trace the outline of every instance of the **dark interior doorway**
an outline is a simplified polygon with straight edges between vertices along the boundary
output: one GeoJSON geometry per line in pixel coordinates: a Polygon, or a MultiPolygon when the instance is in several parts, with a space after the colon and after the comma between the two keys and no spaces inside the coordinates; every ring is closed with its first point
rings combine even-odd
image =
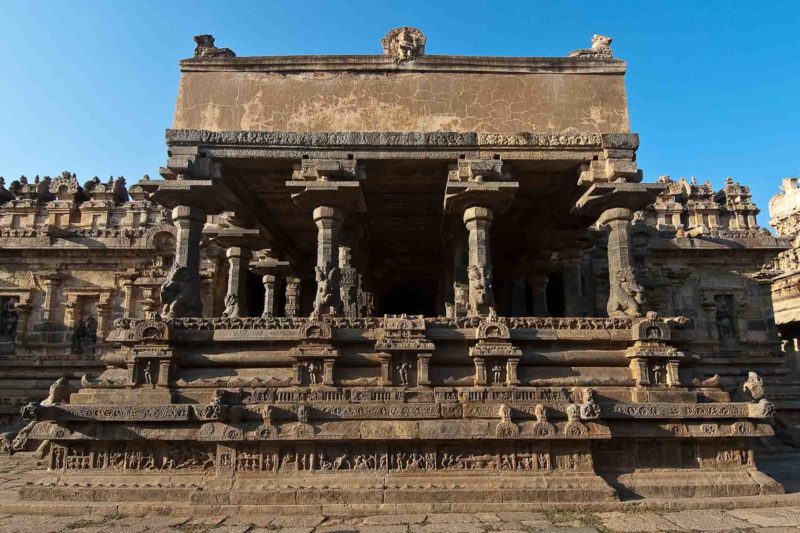
{"type": "Polygon", "coordinates": [[[417,280],[404,284],[393,284],[385,291],[381,293],[378,312],[379,316],[385,314],[400,314],[436,316],[436,303],[437,285],[435,280],[417,280]]]}

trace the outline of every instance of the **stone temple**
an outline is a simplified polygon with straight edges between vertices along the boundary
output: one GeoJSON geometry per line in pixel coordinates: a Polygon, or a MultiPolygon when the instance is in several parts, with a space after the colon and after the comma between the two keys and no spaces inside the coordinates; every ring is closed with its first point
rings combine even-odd
{"type": "Polygon", "coordinates": [[[590,47],[557,58],[426,55],[424,34],[413,28],[398,28],[385,35],[382,55],[239,57],[207,35],[196,37],[195,57],[181,61],[180,87],[161,180],[91,180],[81,187],[75,175],[16,181],[0,190],[1,385],[7,425],[22,406],[20,430],[2,438],[10,452],[40,447],[50,466],[40,482],[20,489],[29,500],[112,500],[267,505],[286,510],[321,502],[343,510],[455,503],[497,509],[533,502],[597,502],[636,498],[733,496],[782,493],[783,487],[757,469],[753,450],[757,441],[774,436],[775,412],[790,414],[797,392],[771,309],[772,260],[790,244],[758,227],[749,189],[729,179],[721,191],[694,180],[645,179],[635,160],[640,137],[630,130],[624,82],[626,63],[612,55],[611,39],[596,34],[590,47]]]}

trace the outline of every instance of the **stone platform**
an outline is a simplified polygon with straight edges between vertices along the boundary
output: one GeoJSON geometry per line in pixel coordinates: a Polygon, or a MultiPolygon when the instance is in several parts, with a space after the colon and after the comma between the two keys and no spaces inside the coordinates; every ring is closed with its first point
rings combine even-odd
{"type": "MultiPolygon", "coordinates": [[[[781,482],[788,492],[781,495],[721,498],[642,499],[625,501],[598,501],[586,503],[552,502],[504,504],[480,503],[445,504],[432,501],[423,504],[341,505],[318,502],[292,507],[294,514],[282,515],[280,508],[288,506],[165,502],[116,502],[103,500],[102,491],[96,491],[94,501],[30,501],[20,496],[30,493],[46,472],[44,462],[29,454],[0,457],[0,529],[5,532],[37,532],[76,531],[93,532],[188,531],[253,532],[258,531],[329,532],[335,531],[384,532],[465,532],[558,530],[562,532],[625,531],[797,531],[800,524],[800,454],[761,456],[758,461],[762,471],[781,482]]],[[[203,492],[187,487],[187,492],[203,492]]],[[[147,486],[134,490],[147,491],[147,486]]]]}

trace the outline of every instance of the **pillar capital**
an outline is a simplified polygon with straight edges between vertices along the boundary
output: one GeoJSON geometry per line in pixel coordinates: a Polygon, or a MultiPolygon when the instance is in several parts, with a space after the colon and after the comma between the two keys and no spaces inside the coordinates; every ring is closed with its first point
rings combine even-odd
{"type": "Polygon", "coordinates": [[[493,220],[493,211],[491,208],[479,206],[473,206],[465,209],[463,219],[464,223],[469,227],[470,224],[476,222],[484,222],[491,223],[493,220]]]}
{"type": "Polygon", "coordinates": [[[343,212],[341,208],[333,206],[318,206],[312,211],[313,219],[319,228],[320,223],[324,223],[328,222],[338,229],[340,228],[343,222],[343,212]]]}
{"type": "Polygon", "coordinates": [[[205,209],[201,207],[193,205],[178,205],[172,209],[172,218],[176,221],[181,221],[185,220],[190,221],[199,221],[204,223],[206,219],[207,213],[205,209]]]}
{"type": "Polygon", "coordinates": [[[616,222],[631,222],[633,218],[633,212],[630,208],[612,208],[605,211],[599,217],[597,222],[599,226],[604,226],[616,222]]]}
{"type": "Polygon", "coordinates": [[[226,256],[228,259],[232,259],[236,258],[241,259],[250,259],[252,256],[252,251],[247,247],[229,247],[226,251],[226,256]]]}

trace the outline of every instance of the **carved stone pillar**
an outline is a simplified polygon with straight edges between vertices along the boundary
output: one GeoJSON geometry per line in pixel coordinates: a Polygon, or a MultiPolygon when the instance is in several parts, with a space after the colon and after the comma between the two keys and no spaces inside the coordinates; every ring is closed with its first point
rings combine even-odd
{"type": "Polygon", "coordinates": [[[475,386],[485,386],[487,383],[487,377],[485,360],[481,357],[474,357],[475,373],[475,386]]]}
{"type": "Polygon", "coordinates": [[[564,315],[567,317],[574,317],[581,316],[582,310],[582,294],[581,283],[580,264],[582,253],[580,249],[572,248],[559,250],[557,255],[561,269],[563,282],[564,304],[564,315]]]}
{"type": "Polygon", "coordinates": [[[679,361],[669,361],[666,365],[666,384],[671,387],[677,387],[681,386],[679,375],[679,361]]]}
{"type": "Polygon", "coordinates": [[[512,357],[507,359],[506,365],[507,383],[510,386],[515,386],[520,384],[517,371],[518,370],[519,358],[512,357]]]}
{"type": "Polygon", "coordinates": [[[262,282],[265,290],[264,299],[264,307],[262,317],[271,317],[275,315],[275,304],[276,300],[275,296],[276,284],[276,276],[267,274],[262,277],[262,282]]]}
{"type": "Polygon", "coordinates": [[[334,369],[335,359],[329,358],[325,358],[323,366],[323,379],[322,384],[328,386],[334,386],[334,369]]]}
{"type": "Polygon", "coordinates": [[[636,281],[631,259],[629,227],[633,216],[631,209],[621,208],[614,208],[606,211],[599,217],[598,224],[608,228],[608,260],[610,292],[607,309],[609,317],[641,316],[642,294],[643,290],[636,281]]]}
{"type": "Polygon", "coordinates": [[[388,353],[383,352],[378,354],[380,361],[381,365],[381,369],[380,386],[392,386],[392,372],[391,368],[392,360],[392,355],[388,353]]]}
{"type": "Polygon", "coordinates": [[[206,212],[201,208],[194,206],[177,206],[172,211],[172,217],[177,229],[175,265],[179,267],[187,267],[190,271],[199,275],[200,261],[200,245],[203,227],[206,219],[206,212]]]}
{"type": "Polygon", "coordinates": [[[417,356],[417,386],[424,387],[430,386],[429,365],[432,354],[428,353],[419,353],[417,356]]]}
{"type": "Polygon", "coordinates": [[[165,304],[164,313],[165,317],[171,318],[184,317],[202,317],[201,281],[200,272],[200,245],[206,213],[203,209],[193,206],[179,205],[172,210],[172,217],[177,229],[175,262],[161,290],[161,300],[165,304]]]}
{"type": "Polygon", "coordinates": [[[296,317],[299,313],[300,278],[291,276],[286,278],[285,303],[284,315],[287,317],[296,317]]]}
{"type": "Polygon", "coordinates": [[[248,312],[246,288],[247,282],[247,273],[249,269],[249,264],[252,254],[248,248],[240,247],[229,247],[226,253],[229,263],[229,267],[227,293],[225,300],[225,309],[223,316],[232,318],[247,317],[248,312]]]}
{"type": "Polygon", "coordinates": [[[548,276],[544,274],[540,274],[528,277],[528,282],[531,288],[532,294],[532,315],[540,317],[549,316],[547,304],[546,290],[548,281],[548,276]]]}
{"type": "Polygon", "coordinates": [[[343,222],[342,210],[336,207],[320,206],[313,210],[313,217],[318,229],[316,276],[317,284],[317,294],[315,300],[315,314],[342,314],[342,305],[340,294],[339,246],[340,232],[343,222]]]}
{"type": "Polygon", "coordinates": [[[634,380],[637,386],[650,386],[650,379],[647,361],[641,358],[635,358],[630,360],[629,366],[633,380],[634,380]]]}
{"type": "Polygon", "coordinates": [[[468,267],[469,295],[468,316],[482,316],[488,314],[490,308],[494,307],[492,284],[491,250],[489,232],[493,217],[492,210],[485,207],[470,207],[464,211],[463,220],[468,231],[468,267]]]}

